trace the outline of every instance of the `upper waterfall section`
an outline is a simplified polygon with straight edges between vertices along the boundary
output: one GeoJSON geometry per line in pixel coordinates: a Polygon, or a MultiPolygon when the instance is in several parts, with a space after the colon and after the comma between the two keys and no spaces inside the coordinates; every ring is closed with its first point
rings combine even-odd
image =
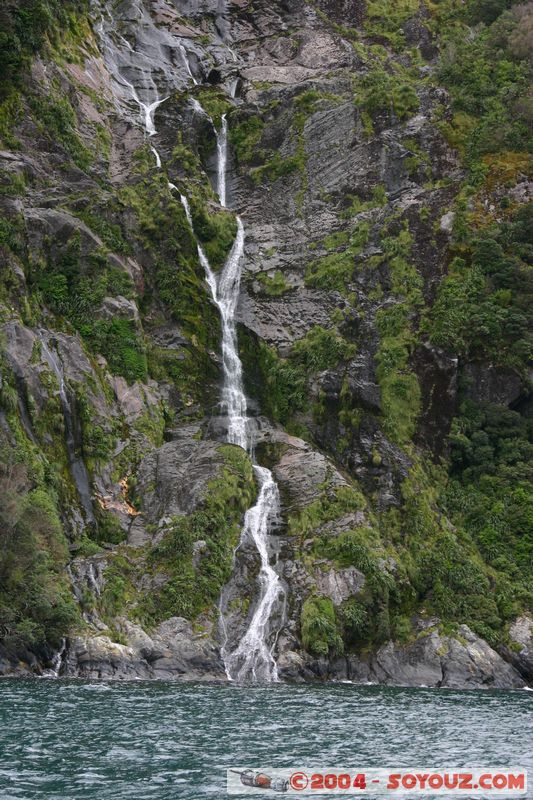
{"type": "Polygon", "coordinates": [[[132,110],[135,120],[146,127],[147,116],[155,111],[154,105],[175,92],[185,90],[205,81],[214,64],[219,68],[225,64],[234,65],[236,57],[228,40],[228,25],[225,2],[185,2],[180,15],[173,4],[162,1],[152,5],[139,0],[124,0],[118,6],[110,2],[94,5],[95,27],[100,39],[100,46],[105,63],[114,80],[114,92],[118,103],[132,110]],[[213,28],[207,50],[204,42],[205,30],[194,24],[208,14],[213,28]],[[184,16],[191,17],[185,23],[184,16]]]}

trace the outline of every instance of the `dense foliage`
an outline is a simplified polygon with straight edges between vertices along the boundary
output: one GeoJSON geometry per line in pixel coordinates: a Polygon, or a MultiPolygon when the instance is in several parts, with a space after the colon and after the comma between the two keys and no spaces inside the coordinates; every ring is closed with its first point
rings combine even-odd
{"type": "Polygon", "coordinates": [[[55,39],[60,35],[60,30],[70,24],[75,25],[75,13],[86,9],[88,5],[87,0],[15,0],[7,0],[0,10],[0,72],[3,76],[0,92],[0,98],[8,94],[13,84],[17,84],[22,78],[34,55],[39,52],[50,38],[55,39]]]}
{"type": "MultiPolygon", "coordinates": [[[[231,105],[219,87],[194,87],[216,124],[227,111],[234,161],[244,183],[273,191],[295,186],[294,204],[304,225],[308,184],[306,126],[313,115],[348,101],[357,127],[357,145],[376,141],[383,130],[410,126],[397,148],[398,186],[415,185],[438,209],[399,203],[379,170],[375,183],[324,199],[336,223],[322,241],[309,241],[303,277],[276,269],[250,275],[248,288],[263,300],[289,303],[303,280],[307,292],[333,299],[331,316],[281,352],[244,328],[238,332],[247,390],[265,416],[321,446],[345,470],[349,486],[324,485],[306,508],[291,508],[286,527],[306,570],[354,567],[364,575],[363,591],[338,607],[312,590],[302,604],[301,644],[318,657],[377,646],[391,638],[408,641],[414,614],[437,615],[448,632],[464,622],[495,646],[505,640],[507,623],[532,605],[532,426],[526,379],[532,353],[533,207],[516,188],[529,174],[533,104],[530,85],[533,48],[533,3],[502,0],[426,0],[423,15],[418,0],[369,0],[360,30],[331,23],[318,8],[316,14],[355,50],[362,67],[333,95],[309,82],[262,106],[231,105]],[[458,361],[459,399],[447,446],[435,456],[418,445],[424,393],[414,354],[425,344],[458,361]],[[467,380],[469,366],[517,375],[523,389],[510,406],[472,400],[467,380]],[[415,117],[418,113],[460,154],[462,171],[437,177],[415,117]],[[358,404],[349,368],[362,343],[371,357],[367,376],[380,399],[358,404]],[[378,476],[385,459],[398,506],[376,511],[378,481],[357,487],[355,472],[378,476]],[[435,70],[429,68],[420,49],[407,44],[410,19],[427,28],[435,70]],[[341,387],[335,400],[325,394],[320,379],[329,371],[341,387]],[[273,144],[272,129],[290,131],[285,156],[273,144]],[[445,246],[440,222],[443,211],[451,212],[454,230],[445,246]],[[440,254],[430,282],[424,274],[428,248],[440,254]],[[347,518],[361,522],[332,536],[336,521],[347,518]]],[[[65,93],[56,76],[44,90],[25,81],[32,58],[42,51],[64,68],[58,48],[62,36],[76,33],[87,0],[8,0],[0,11],[0,136],[4,146],[18,149],[17,128],[25,119],[60,171],[40,190],[45,203],[68,219],[58,235],[45,235],[37,253],[19,207],[36,177],[31,170],[10,169],[1,175],[0,194],[7,210],[0,220],[0,253],[9,265],[0,278],[1,313],[35,330],[42,325],[78,337],[96,376],[121,375],[141,397],[152,378],[164,385],[165,399],[133,421],[124,417],[96,422],[86,386],[69,386],[83,435],[83,454],[90,472],[102,461],[125,492],[118,502],[135,502],[135,470],[149,448],[160,445],[174,424],[202,421],[216,404],[220,321],[207,293],[195,243],[182,206],[146,142],[136,150],[127,181],[111,180],[111,127],[88,121],[76,99],[93,104],[96,118],[106,101],[75,84],[65,93]],[[58,198],[50,191],[70,169],[90,191],[58,198]]],[[[31,362],[49,390],[47,402],[37,410],[8,369],[2,376],[0,407],[8,430],[0,460],[0,638],[11,647],[55,645],[80,619],[65,580],[68,547],[59,511],[76,503],[57,384],[36,346],[31,362]],[[36,441],[23,429],[22,414],[27,413],[36,441]]],[[[72,543],[81,556],[109,549],[103,594],[81,599],[84,611],[96,610],[113,630],[113,618],[124,612],[151,626],[174,614],[193,619],[212,609],[228,576],[242,516],[257,492],[249,461],[242,451],[223,447],[224,465],[194,514],[170,518],[156,546],[132,553],[117,517],[98,507],[96,523],[72,543]],[[153,593],[139,592],[142,575],[155,579],[153,593]]],[[[196,146],[184,144],[181,132],[167,165],[187,189],[195,231],[215,270],[222,266],[235,238],[235,215],[218,207],[204,170],[215,146],[211,127],[196,146]]],[[[103,397],[113,390],[103,377],[103,397]]]]}
{"type": "Polygon", "coordinates": [[[68,557],[67,542],[56,509],[56,499],[50,491],[45,489],[35,473],[30,477],[27,466],[21,458],[3,450],[0,455],[0,638],[6,646],[16,649],[22,645],[41,647],[47,643],[57,647],[66,631],[79,621],[79,613],[69,590],[64,572],[68,557]]]}

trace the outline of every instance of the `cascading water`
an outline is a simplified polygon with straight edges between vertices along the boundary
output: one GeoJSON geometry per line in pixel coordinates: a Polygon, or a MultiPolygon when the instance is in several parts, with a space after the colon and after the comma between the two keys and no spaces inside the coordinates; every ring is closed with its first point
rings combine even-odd
{"type": "MultiPolygon", "coordinates": [[[[284,601],[284,593],[279,577],[270,564],[268,541],[269,533],[279,516],[280,506],[279,493],[271,471],[254,463],[254,470],[259,486],[259,495],[255,505],[246,512],[241,538],[243,544],[247,539],[252,542],[260,555],[261,567],[259,576],[260,594],[248,628],[235,649],[229,652],[224,644],[222,652],[228,678],[235,680],[278,681],[277,666],[269,642],[272,611],[275,605],[284,601]]],[[[197,240],[199,259],[204,269],[213,299],[219,310],[222,324],[222,356],[223,368],[222,409],[227,420],[227,441],[253,453],[253,444],[247,412],[247,403],[243,385],[242,363],[238,354],[235,315],[240,290],[241,268],[244,245],[244,228],[241,218],[237,216],[237,235],[218,281],[201,246],[197,240]]],[[[220,130],[217,134],[217,175],[219,199],[222,206],[226,207],[227,122],[224,114],[220,130]]],[[[194,231],[188,200],[181,194],[181,199],[189,224],[194,231]]],[[[221,610],[221,629],[225,634],[226,626],[221,610]]]]}
{"type": "Polygon", "coordinates": [[[216,138],[217,144],[217,188],[221,205],[226,208],[226,179],[227,157],[227,124],[226,113],[221,116],[221,129],[216,138]]]}
{"type": "MultiPolygon", "coordinates": [[[[254,470],[259,487],[259,494],[255,505],[246,512],[240,543],[252,542],[260,556],[259,596],[247,629],[234,650],[230,652],[224,645],[222,652],[228,678],[232,680],[278,681],[277,665],[273,655],[276,632],[271,630],[272,613],[275,606],[284,606],[285,594],[278,575],[270,564],[269,545],[269,533],[279,516],[280,508],[279,492],[270,470],[255,464],[254,470]]],[[[244,227],[241,219],[237,216],[237,235],[218,281],[198,240],[198,253],[213,299],[219,310],[222,324],[222,345],[223,383],[221,405],[227,420],[227,441],[253,453],[253,445],[243,384],[242,365],[238,354],[235,315],[239,295],[244,243],[244,227]]],[[[112,58],[112,51],[102,23],[100,34],[111,63],[111,71],[118,82],[128,89],[133,99],[140,108],[147,137],[155,136],[154,112],[164,100],[158,99],[147,105],[141,101],[135,88],[122,74],[112,58]]],[[[221,206],[226,207],[226,173],[228,128],[226,118],[223,114],[219,132],[214,127],[217,143],[217,188],[221,206]]],[[[188,77],[196,84],[189,65],[185,49],[178,45],[188,77]]],[[[181,201],[193,233],[194,227],[187,199],[181,194],[181,201]]],[[[198,101],[192,97],[191,102],[194,109],[212,121],[198,101]]],[[[152,147],[158,169],[161,165],[159,153],[152,147]]],[[[237,81],[232,81],[230,95],[235,96],[237,81]]],[[[221,629],[225,630],[225,621],[221,611],[221,629]]],[[[176,190],[176,186],[169,182],[169,189],[176,190]]]]}
{"type": "MultiPolygon", "coordinates": [[[[259,576],[260,594],[247,630],[236,648],[230,652],[223,648],[223,656],[228,677],[235,680],[278,681],[276,662],[272,653],[270,622],[274,606],[284,599],[284,592],[279,577],[270,564],[268,535],[279,516],[280,508],[279,493],[271,471],[254,463],[254,470],[259,486],[259,495],[255,505],[246,512],[240,542],[252,541],[260,555],[261,567],[259,576]]],[[[222,323],[222,348],[223,372],[222,408],[227,418],[227,441],[253,453],[253,443],[250,431],[246,398],[243,386],[242,363],[238,354],[235,314],[239,296],[244,240],[244,229],[241,218],[237,217],[237,235],[232,249],[218,281],[213,281],[211,269],[208,279],[214,301],[219,310],[222,323]]],[[[217,173],[219,198],[222,206],[226,207],[227,121],[223,114],[220,130],[217,134],[217,173]]],[[[222,630],[227,627],[222,619],[222,630]]]]}
{"type": "Polygon", "coordinates": [[[67,648],[67,644],[66,639],[63,638],[59,649],[52,658],[51,663],[52,664],[51,668],[44,670],[42,676],[50,678],[57,678],[59,676],[67,648]]]}

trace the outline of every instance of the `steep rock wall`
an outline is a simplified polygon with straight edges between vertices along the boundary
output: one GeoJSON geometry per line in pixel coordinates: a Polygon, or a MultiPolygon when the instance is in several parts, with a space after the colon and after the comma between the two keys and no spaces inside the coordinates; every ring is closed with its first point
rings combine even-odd
{"type": "Polygon", "coordinates": [[[527,675],[527,643],[519,639],[521,658],[508,624],[530,607],[530,588],[523,576],[527,527],[519,495],[509,513],[519,520],[515,529],[501,518],[510,551],[497,552],[476,520],[461,515],[446,492],[450,447],[463,448],[463,471],[480,462],[471,454],[481,436],[501,453],[514,442],[526,462],[522,427],[528,392],[520,354],[499,359],[479,347],[466,351],[448,333],[456,319],[440,316],[446,275],[457,270],[457,254],[469,264],[473,246],[457,224],[510,226],[529,197],[523,163],[517,156],[506,172],[465,194],[472,168],[456,146],[453,100],[435,73],[445,45],[433,4],[404,3],[397,12],[361,2],[285,3],[154,3],[126,1],[70,19],[67,34],[33,61],[31,76],[8,97],[2,158],[3,358],[1,429],[9,526],[2,671],[9,672],[21,659],[38,672],[68,635],[65,673],[90,677],[222,677],[217,607],[224,586],[232,642],[243,632],[256,600],[257,554],[244,543],[231,563],[243,514],[256,492],[248,459],[238,449],[221,446],[223,423],[218,417],[219,327],[182,207],[169,181],[189,196],[196,229],[214,266],[220,268],[234,239],[235,221],[216,201],[216,140],[211,125],[192,100],[199,101],[217,126],[226,112],[230,130],[229,205],[245,219],[246,235],[239,338],[251,408],[256,412],[259,460],[272,468],[282,494],[282,520],[272,535],[272,557],[288,593],[287,618],[280,621],[276,649],[282,676],[296,680],[329,677],[452,686],[519,686],[527,675]],[[83,502],[68,445],[68,429],[77,430],[73,451],[90,476],[91,506],[83,502]],[[21,584],[33,604],[45,597],[44,611],[25,613],[13,600],[21,584]],[[157,102],[154,137],[146,138],[140,106],[157,102]],[[460,417],[465,398],[477,404],[470,417],[460,417]],[[511,199],[494,209],[504,190],[511,199]]]}

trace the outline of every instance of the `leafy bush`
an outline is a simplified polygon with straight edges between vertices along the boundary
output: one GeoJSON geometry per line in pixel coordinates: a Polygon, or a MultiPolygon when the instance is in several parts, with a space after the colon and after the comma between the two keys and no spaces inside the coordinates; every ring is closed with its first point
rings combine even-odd
{"type": "Polygon", "coordinates": [[[433,344],[469,358],[488,357],[524,370],[531,354],[531,346],[524,335],[530,323],[533,293],[533,259],[528,242],[533,224],[533,202],[521,207],[508,222],[479,231],[477,236],[470,234],[463,245],[463,258],[456,258],[451,265],[449,275],[441,282],[435,304],[424,326],[433,344]]]}
{"type": "Polygon", "coordinates": [[[339,486],[331,489],[326,488],[322,495],[309,504],[290,515],[288,522],[288,528],[291,536],[297,536],[303,539],[308,536],[316,533],[317,529],[324,523],[337,519],[346,514],[362,510],[366,507],[366,500],[359,490],[351,486],[339,486]]]}
{"type": "Polygon", "coordinates": [[[471,179],[480,182],[484,176],[484,170],[480,168],[480,157],[484,154],[509,150],[514,151],[531,148],[532,107],[530,89],[531,68],[527,61],[531,46],[526,36],[522,44],[522,36],[532,24],[533,15],[531,3],[520,6],[497,19],[497,14],[510,4],[497,0],[485,0],[481,3],[471,3],[470,8],[476,19],[489,23],[496,20],[491,27],[481,28],[473,39],[466,28],[456,27],[450,45],[441,62],[439,77],[451,92],[456,115],[451,125],[443,124],[444,132],[454,137],[472,171],[471,179]]]}
{"type": "Polygon", "coordinates": [[[229,131],[229,139],[234,148],[237,159],[240,164],[247,163],[253,161],[257,146],[260,143],[264,127],[264,121],[258,116],[251,116],[238,123],[231,125],[229,131]]]}
{"type": "Polygon", "coordinates": [[[86,0],[13,0],[0,9],[0,71],[4,77],[0,91],[0,99],[8,94],[11,89],[12,84],[20,81],[33,55],[44,47],[48,39],[58,37],[61,29],[73,23],[72,12],[84,12],[88,6],[86,0]]]}
{"type": "Polygon", "coordinates": [[[260,273],[257,275],[257,279],[260,283],[266,294],[271,297],[278,297],[283,295],[292,290],[292,288],[287,282],[282,272],[277,270],[274,275],[271,277],[264,273],[260,273]]]}
{"type": "Polygon", "coordinates": [[[28,646],[37,647],[46,644],[56,648],[70,628],[79,623],[78,611],[68,587],[64,569],[68,559],[67,544],[54,500],[48,490],[32,484],[26,465],[8,452],[2,452],[0,462],[0,627],[4,643],[15,650],[28,646]]]}
{"type": "Polygon", "coordinates": [[[134,322],[124,319],[116,318],[111,320],[96,320],[93,324],[87,323],[80,324],[80,332],[86,340],[93,351],[100,353],[107,359],[110,368],[113,373],[121,375],[129,381],[146,380],[147,372],[147,360],[143,344],[136,330],[134,322]]]}
{"type": "Polygon", "coordinates": [[[271,419],[286,424],[297,412],[305,410],[308,406],[306,373],[303,368],[290,360],[280,358],[274,349],[262,341],[257,340],[244,330],[239,333],[240,356],[243,362],[247,391],[258,399],[263,413],[267,414],[271,419]]]}
{"type": "Polygon", "coordinates": [[[237,224],[234,215],[228,211],[212,212],[208,211],[205,205],[195,199],[191,204],[191,210],[195,233],[202,244],[211,266],[215,271],[222,268],[226,261],[234,242],[237,230],[237,224]]]}
{"type": "Polygon", "coordinates": [[[334,369],[341,361],[345,361],[354,357],[356,349],[354,345],[348,342],[334,331],[326,329],[320,326],[315,326],[307,333],[306,337],[294,343],[291,353],[291,359],[297,364],[302,366],[307,373],[311,374],[329,369],[334,369]]]}
{"type": "Polygon", "coordinates": [[[77,166],[83,170],[87,170],[93,159],[92,152],[83,144],[76,131],[77,119],[73,107],[66,98],[50,99],[35,94],[28,96],[28,101],[33,114],[45,133],[53,140],[62,144],[77,166]]]}
{"type": "Polygon", "coordinates": [[[380,67],[376,67],[362,78],[358,95],[360,108],[372,116],[386,112],[392,113],[400,119],[407,118],[418,110],[419,106],[418,96],[412,85],[394,74],[390,74],[380,67]]]}
{"type": "Polygon", "coordinates": [[[303,646],[307,651],[319,656],[337,655],[343,652],[343,642],[338,630],[335,610],[329,598],[312,597],[307,599],[303,605],[301,616],[301,633],[303,646]]]}

